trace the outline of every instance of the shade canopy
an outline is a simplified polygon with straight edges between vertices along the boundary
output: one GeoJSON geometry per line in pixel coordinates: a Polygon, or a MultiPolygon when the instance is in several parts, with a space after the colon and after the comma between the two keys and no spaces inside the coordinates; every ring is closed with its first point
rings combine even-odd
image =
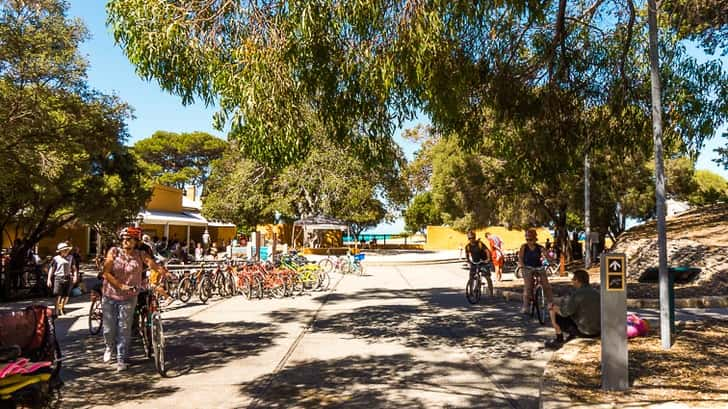
{"type": "Polygon", "coordinates": [[[297,220],[299,221],[294,222],[294,226],[302,227],[307,230],[348,230],[348,225],[344,222],[335,218],[327,216],[320,215],[297,220]]]}

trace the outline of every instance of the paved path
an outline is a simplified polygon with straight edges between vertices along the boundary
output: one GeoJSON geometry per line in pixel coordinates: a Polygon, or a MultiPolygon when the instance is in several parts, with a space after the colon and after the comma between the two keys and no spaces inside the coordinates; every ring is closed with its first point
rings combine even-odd
{"type": "Polygon", "coordinates": [[[434,265],[369,267],[366,276],[334,277],[334,291],[278,300],[247,301],[240,296],[176,308],[164,313],[169,354],[177,359],[171,365],[179,371],[176,377],[164,379],[155,374],[152,363],[141,358],[139,344],[134,345],[130,371],[117,373],[112,365],[101,363],[102,337],[88,335],[86,325],[88,303],[77,301],[68,308],[71,314],[58,320],[64,355],[62,408],[237,408],[302,407],[431,408],[436,407],[537,408],[540,377],[550,355],[540,347],[551,331],[519,316],[518,304],[499,301],[472,306],[466,302],[462,288],[468,274],[459,263],[434,265]]]}

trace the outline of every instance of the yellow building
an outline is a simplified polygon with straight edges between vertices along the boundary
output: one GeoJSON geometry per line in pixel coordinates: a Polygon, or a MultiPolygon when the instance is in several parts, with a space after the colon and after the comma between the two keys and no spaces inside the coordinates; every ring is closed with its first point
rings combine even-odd
{"type": "MultiPolygon", "coordinates": [[[[467,242],[466,233],[457,231],[449,227],[441,226],[428,226],[425,247],[426,250],[454,250],[463,247],[467,242]]],[[[501,226],[492,226],[494,227],[483,228],[475,230],[476,236],[486,243],[485,237],[485,233],[489,232],[501,238],[504,251],[517,251],[525,241],[525,230],[510,230],[501,226]]],[[[548,239],[554,240],[547,228],[537,228],[538,242],[542,244],[548,239]]]]}
{"type": "MultiPolygon", "coordinates": [[[[151,199],[143,210],[139,212],[136,220],[140,225],[144,233],[152,237],[166,237],[171,240],[202,242],[202,237],[206,230],[210,236],[210,243],[216,242],[219,246],[223,241],[228,242],[234,238],[237,230],[234,224],[209,221],[200,215],[201,203],[195,199],[195,189],[191,188],[184,192],[178,189],[160,185],[155,185],[151,199]]],[[[87,259],[89,254],[95,254],[98,238],[96,232],[88,226],[74,223],[56,231],[53,236],[44,238],[38,243],[38,253],[42,256],[54,254],[57,243],[61,241],[67,241],[78,247],[82,258],[87,259]]],[[[15,238],[15,228],[11,226],[2,235],[2,248],[9,248],[15,238]]]]}

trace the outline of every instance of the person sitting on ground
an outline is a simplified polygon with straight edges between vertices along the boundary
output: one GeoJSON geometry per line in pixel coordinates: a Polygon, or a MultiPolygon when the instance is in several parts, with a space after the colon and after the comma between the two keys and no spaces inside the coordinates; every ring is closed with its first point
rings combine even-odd
{"type": "MultiPolygon", "coordinates": [[[[473,277],[477,273],[480,266],[476,264],[480,262],[491,263],[490,251],[486,245],[481,240],[477,239],[475,232],[470,229],[467,233],[468,242],[465,246],[466,259],[469,261],[469,267],[470,277],[473,277]]],[[[488,295],[492,296],[492,283],[489,273],[486,277],[490,294],[488,295]]]]}
{"type": "Polygon", "coordinates": [[[537,233],[535,229],[529,228],[525,233],[526,243],[522,244],[518,256],[518,264],[521,268],[523,272],[522,276],[524,281],[523,294],[523,305],[521,311],[524,314],[528,313],[528,309],[534,282],[531,271],[526,268],[534,268],[539,269],[539,273],[547,302],[551,303],[553,299],[552,289],[542,262],[543,258],[550,259],[544,247],[537,243],[537,233]]]}
{"type": "Polygon", "coordinates": [[[549,304],[549,310],[552,324],[556,334],[555,339],[546,342],[546,348],[557,349],[565,342],[575,337],[593,338],[600,336],[601,325],[600,295],[598,291],[590,286],[588,272],[580,269],[573,272],[572,283],[575,290],[561,301],[561,305],[549,304]],[[569,335],[568,339],[564,339],[564,331],[569,335]]]}

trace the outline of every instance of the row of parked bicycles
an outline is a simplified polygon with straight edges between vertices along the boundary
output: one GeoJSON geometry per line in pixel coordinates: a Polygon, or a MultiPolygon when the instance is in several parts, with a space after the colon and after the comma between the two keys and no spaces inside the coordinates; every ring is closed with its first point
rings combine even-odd
{"type": "MultiPolygon", "coordinates": [[[[281,298],[285,296],[300,295],[307,291],[324,291],[330,289],[332,273],[363,275],[364,270],[361,262],[364,258],[363,254],[350,256],[326,257],[315,264],[301,255],[290,254],[263,262],[240,259],[209,261],[193,264],[166,264],[172,277],[165,277],[159,284],[172,299],[186,303],[196,296],[200,302],[205,303],[216,294],[225,298],[240,294],[249,299],[260,299],[266,297],[281,298]]],[[[135,312],[134,329],[137,337],[141,342],[146,356],[154,361],[158,373],[163,376],[167,376],[167,361],[160,305],[170,302],[162,298],[154,287],[142,293],[135,312]]],[[[88,318],[89,332],[94,335],[99,334],[103,326],[103,314],[100,295],[98,289],[91,294],[91,303],[88,318]]]]}

